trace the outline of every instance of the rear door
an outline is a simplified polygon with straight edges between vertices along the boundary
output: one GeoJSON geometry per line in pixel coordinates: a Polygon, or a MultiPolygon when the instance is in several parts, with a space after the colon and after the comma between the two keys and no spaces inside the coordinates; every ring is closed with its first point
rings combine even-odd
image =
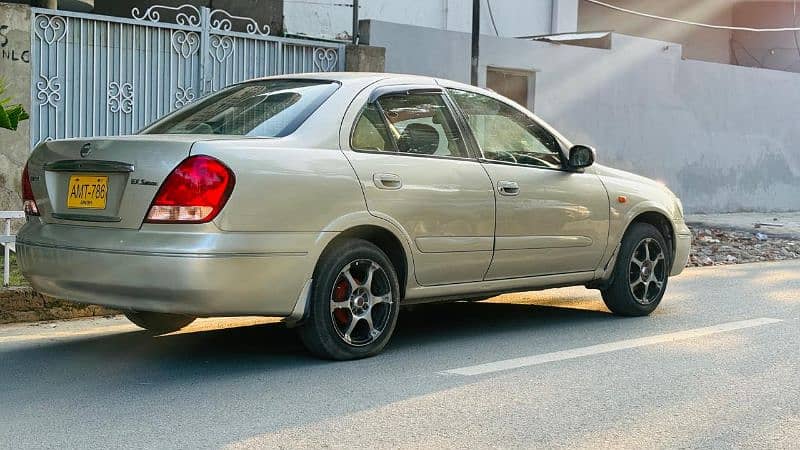
{"type": "Polygon", "coordinates": [[[486,280],[594,271],[599,264],[607,244],[609,223],[609,202],[607,192],[598,177],[589,171],[577,172],[563,169],[563,156],[560,141],[530,114],[496,98],[476,93],[450,89],[449,93],[464,115],[482,153],[482,163],[491,178],[497,193],[497,206],[495,252],[491,266],[486,276],[486,280]]]}
{"type": "Polygon", "coordinates": [[[160,185],[170,172],[184,159],[188,157],[193,143],[197,140],[198,136],[176,135],[165,136],[153,135],[62,140],[43,143],[33,153],[28,164],[32,188],[43,220],[47,223],[78,224],[102,227],[139,228],[160,185]]]}
{"type": "Polygon", "coordinates": [[[393,86],[376,89],[368,100],[361,99],[360,113],[354,121],[346,155],[355,169],[364,191],[369,211],[374,215],[390,221],[405,231],[412,242],[416,279],[422,285],[437,285],[482,280],[491,260],[494,229],[494,196],[490,180],[478,161],[470,155],[447,99],[440,88],[420,86],[393,86]]]}

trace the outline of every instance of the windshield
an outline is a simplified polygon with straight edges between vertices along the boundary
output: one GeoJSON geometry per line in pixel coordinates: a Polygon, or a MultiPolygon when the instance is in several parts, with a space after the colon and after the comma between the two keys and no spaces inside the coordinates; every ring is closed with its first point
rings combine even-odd
{"type": "Polygon", "coordinates": [[[181,109],[145,129],[141,134],[187,134],[232,135],[267,137],[284,137],[295,131],[340,85],[336,82],[324,80],[262,80],[238,84],[214,94],[196,103],[181,109]]]}

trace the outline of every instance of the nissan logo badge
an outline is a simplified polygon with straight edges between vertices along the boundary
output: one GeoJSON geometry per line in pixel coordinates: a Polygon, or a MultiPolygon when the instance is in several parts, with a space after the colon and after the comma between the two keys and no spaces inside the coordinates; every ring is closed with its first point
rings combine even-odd
{"type": "Polygon", "coordinates": [[[82,147],[80,151],[80,156],[84,158],[88,156],[92,151],[92,148],[91,143],[87,143],[82,146],[82,147]]]}

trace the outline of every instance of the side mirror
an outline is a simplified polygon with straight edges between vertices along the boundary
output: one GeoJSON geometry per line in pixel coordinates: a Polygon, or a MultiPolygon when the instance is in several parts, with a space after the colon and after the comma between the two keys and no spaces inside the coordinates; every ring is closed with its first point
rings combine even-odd
{"type": "Polygon", "coordinates": [[[569,149],[568,163],[569,167],[575,169],[580,169],[588,167],[594,164],[596,155],[595,150],[591,147],[583,145],[575,145],[569,149]]]}

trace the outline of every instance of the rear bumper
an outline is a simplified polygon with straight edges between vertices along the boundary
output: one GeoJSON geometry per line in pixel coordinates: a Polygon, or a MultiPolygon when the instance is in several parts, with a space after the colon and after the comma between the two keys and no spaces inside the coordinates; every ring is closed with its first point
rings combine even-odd
{"type": "Polygon", "coordinates": [[[316,256],[309,250],[319,238],[319,233],[268,233],[166,232],[162,226],[147,230],[116,230],[48,224],[31,221],[19,232],[17,247],[18,260],[22,271],[37,291],[57,298],[124,309],[188,314],[200,316],[247,315],[287,316],[291,314],[305,284],[312,275],[316,256]]]}

